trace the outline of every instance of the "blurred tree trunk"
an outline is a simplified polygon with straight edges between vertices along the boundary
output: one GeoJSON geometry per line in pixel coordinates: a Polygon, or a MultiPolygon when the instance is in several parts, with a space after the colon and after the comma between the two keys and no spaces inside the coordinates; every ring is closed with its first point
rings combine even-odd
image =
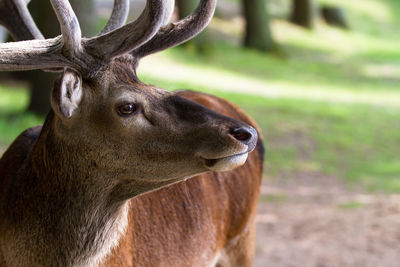
{"type": "Polygon", "coordinates": [[[306,28],[311,29],[314,27],[314,23],[317,15],[316,1],[314,0],[292,0],[292,10],[291,17],[290,19],[293,23],[306,28]]]}
{"type": "Polygon", "coordinates": [[[343,29],[349,29],[349,26],[347,21],[346,14],[344,9],[340,7],[328,5],[323,5],[321,8],[321,15],[322,17],[328,25],[339,27],[343,29]]]}
{"type": "Polygon", "coordinates": [[[244,44],[246,47],[253,48],[258,50],[270,52],[276,50],[276,44],[273,39],[271,33],[269,22],[269,15],[267,11],[266,0],[242,0],[243,10],[246,23],[246,27],[244,44]]]}
{"type": "MultiPolygon", "coordinates": [[[[210,39],[207,30],[205,30],[202,32],[193,39],[183,44],[187,47],[201,53],[205,53],[208,52],[211,46],[210,43],[210,39]]],[[[178,8],[178,13],[179,19],[183,19],[184,18],[195,10],[199,3],[199,0],[176,0],[176,4],[178,8]]]]}
{"type": "MultiPolygon", "coordinates": [[[[50,109],[50,103],[49,98],[51,90],[52,90],[54,81],[58,74],[44,72],[39,70],[27,72],[25,76],[31,87],[31,96],[28,110],[41,114],[46,114],[50,109]]],[[[32,1],[29,6],[29,8],[34,18],[36,23],[43,34],[47,38],[58,36],[61,33],[59,24],[49,1],[32,1]]],[[[77,15],[82,29],[83,35],[88,36],[93,34],[94,25],[93,21],[94,17],[93,2],[92,0],[69,0],[77,15]]]]}

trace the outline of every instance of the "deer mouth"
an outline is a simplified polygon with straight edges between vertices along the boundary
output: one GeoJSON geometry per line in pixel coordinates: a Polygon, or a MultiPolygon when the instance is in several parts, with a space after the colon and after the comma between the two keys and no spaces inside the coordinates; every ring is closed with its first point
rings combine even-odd
{"type": "Polygon", "coordinates": [[[238,167],[242,165],[246,162],[248,156],[248,152],[244,152],[246,153],[242,153],[229,156],[221,158],[213,159],[205,159],[205,165],[209,170],[214,171],[228,171],[238,167]]]}

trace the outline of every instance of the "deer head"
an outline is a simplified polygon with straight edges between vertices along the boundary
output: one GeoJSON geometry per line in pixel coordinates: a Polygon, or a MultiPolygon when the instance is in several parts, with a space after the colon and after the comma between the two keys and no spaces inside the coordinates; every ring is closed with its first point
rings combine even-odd
{"type": "MultiPolygon", "coordinates": [[[[127,15],[128,0],[116,0],[110,20],[100,34],[91,38],[82,37],[78,21],[68,1],[64,0],[50,0],[60,24],[62,35],[52,39],[43,39],[26,9],[26,0],[3,1],[0,5],[7,5],[17,11],[18,16],[1,20],[17,40],[36,38],[36,40],[0,44],[0,71],[9,71],[38,69],[63,72],[54,87],[51,97],[52,111],[48,117],[41,134],[42,142],[48,144],[47,153],[53,153],[46,158],[57,156],[75,167],[68,167],[74,173],[91,168],[113,174],[114,184],[129,187],[131,181],[153,184],[143,191],[182,180],[206,171],[227,171],[242,165],[256,144],[257,133],[251,126],[216,113],[200,105],[187,100],[174,93],[140,82],[136,75],[136,68],[140,59],[147,55],[175,46],[196,36],[209,22],[214,12],[217,0],[203,0],[192,14],[180,21],[168,24],[174,5],[174,0],[148,0],[144,11],[136,21],[124,25],[127,15]]],[[[133,197],[137,192],[129,190],[123,198],[133,197]]]]}

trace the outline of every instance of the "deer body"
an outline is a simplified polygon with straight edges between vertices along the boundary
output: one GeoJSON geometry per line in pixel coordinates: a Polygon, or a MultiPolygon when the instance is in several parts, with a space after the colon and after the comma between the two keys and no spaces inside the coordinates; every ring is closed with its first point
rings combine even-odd
{"type": "MultiPolygon", "coordinates": [[[[189,92],[172,93],[140,82],[136,75],[136,66],[142,56],[177,44],[194,36],[208,23],[215,7],[215,0],[202,0],[198,9],[186,19],[162,28],[171,1],[149,0],[145,10],[137,22],[121,26],[125,19],[114,19],[127,13],[118,9],[128,4],[126,0],[116,0],[112,18],[100,36],[89,39],[81,39],[79,25],[68,2],[64,0],[51,0],[61,25],[63,35],[54,39],[0,45],[0,69],[49,69],[64,72],[55,84],[51,98],[52,109],[43,126],[30,129],[20,135],[3,156],[0,163],[0,266],[251,266],[254,247],[254,220],[261,177],[263,156],[262,142],[257,133],[255,123],[237,107],[219,98],[199,93],[189,92]],[[120,40],[122,45],[109,46],[110,40],[120,40]],[[59,52],[50,52],[44,47],[54,47],[54,41],[59,52]],[[35,49],[27,52],[27,43],[35,49]]],[[[20,16],[26,2],[21,0],[2,0],[0,4],[0,15],[6,1],[20,16]]],[[[28,39],[28,34],[14,31],[13,35],[28,39]]],[[[24,25],[26,31],[35,30],[35,25],[24,25]]]]}
{"type": "MultiPolygon", "coordinates": [[[[15,181],[15,172],[2,177],[1,184],[3,207],[14,214],[5,216],[15,219],[2,226],[12,232],[8,233],[11,239],[21,236],[15,232],[33,232],[33,236],[15,239],[12,246],[2,247],[3,250],[14,252],[7,257],[12,266],[33,266],[35,261],[38,266],[52,265],[67,266],[101,265],[106,266],[210,266],[213,261],[229,262],[233,266],[246,266],[252,259],[252,241],[254,233],[254,220],[261,178],[262,146],[260,142],[256,151],[251,153],[247,163],[238,169],[228,172],[203,174],[171,186],[118,203],[107,203],[107,193],[96,195],[90,192],[94,189],[84,184],[76,185],[67,192],[66,187],[72,187],[64,174],[59,174],[64,178],[58,182],[53,173],[51,177],[34,177],[38,181],[26,180],[26,176],[18,177],[21,181],[15,181]],[[39,254],[33,253],[32,249],[37,246],[44,250],[39,254]],[[55,231],[56,236],[47,236],[52,234],[51,229],[55,231]],[[45,178],[53,180],[46,183],[45,178]],[[40,239],[41,231],[44,236],[40,239]]],[[[29,130],[17,140],[4,155],[0,165],[0,173],[8,172],[11,162],[20,162],[18,167],[24,166],[23,161],[29,161],[33,151],[28,152],[27,148],[36,148],[41,128],[37,127],[29,130]]],[[[249,118],[226,101],[206,95],[192,92],[180,92],[183,96],[205,103],[218,103],[218,111],[229,116],[254,124],[249,118]]],[[[70,161],[66,163],[71,167],[75,164],[70,161]]],[[[52,158],[58,154],[51,151],[52,158]]]]}

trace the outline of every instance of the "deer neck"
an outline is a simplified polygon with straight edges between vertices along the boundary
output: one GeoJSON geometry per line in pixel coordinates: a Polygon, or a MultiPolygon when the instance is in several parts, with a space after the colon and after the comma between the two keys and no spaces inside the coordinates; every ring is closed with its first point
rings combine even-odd
{"type": "Polygon", "coordinates": [[[33,147],[29,156],[10,186],[3,206],[6,223],[2,250],[6,250],[7,258],[27,260],[16,265],[23,265],[34,262],[38,265],[77,266],[88,266],[95,265],[103,259],[112,248],[116,246],[128,223],[129,199],[115,198],[116,183],[111,182],[115,180],[111,173],[104,171],[87,159],[82,151],[70,151],[76,149],[60,142],[48,127],[52,116],[50,115],[37,142],[33,147]]]}

